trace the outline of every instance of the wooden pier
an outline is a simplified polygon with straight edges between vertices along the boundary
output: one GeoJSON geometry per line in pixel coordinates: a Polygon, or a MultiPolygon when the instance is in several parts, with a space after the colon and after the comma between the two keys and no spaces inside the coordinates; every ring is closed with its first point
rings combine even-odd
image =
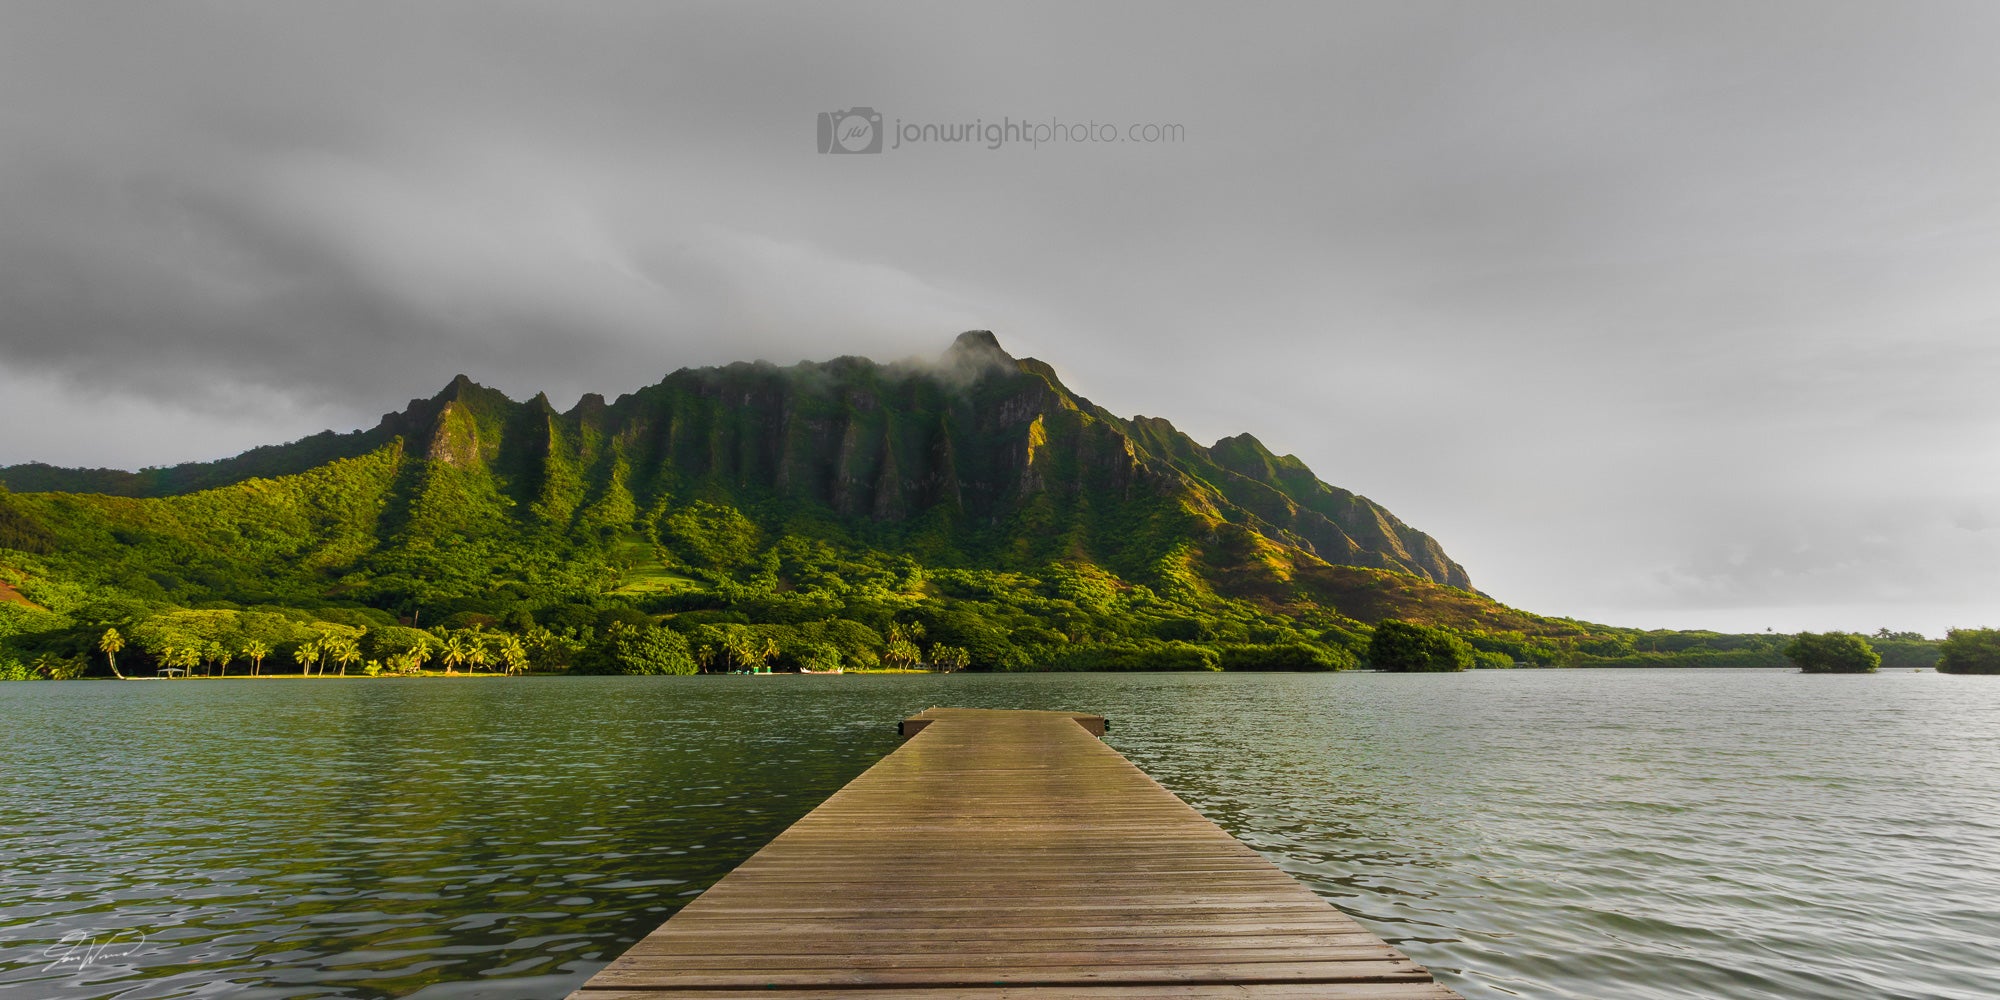
{"type": "Polygon", "coordinates": [[[1102,717],[1052,712],[932,709],[902,723],[907,742],[812,811],[586,983],[569,1000],[713,1000],[749,997],[960,1000],[1135,1000],[1141,998],[1272,1000],[1457,1000],[1430,974],[1189,807],[1100,740],[1102,717]]]}

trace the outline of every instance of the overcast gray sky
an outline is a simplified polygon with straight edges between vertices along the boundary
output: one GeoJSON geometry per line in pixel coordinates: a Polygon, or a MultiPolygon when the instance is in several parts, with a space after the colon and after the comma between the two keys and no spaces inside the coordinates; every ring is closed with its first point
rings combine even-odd
{"type": "Polygon", "coordinates": [[[1484,590],[1519,607],[1622,624],[1750,630],[2000,625],[2000,109],[2000,4],[1674,3],[1321,3],[1296,6],[580,4],[5,4],[0,24],[0,460],[128,467],[216,457],[320,430],[362,427],[463,372],[519,396],[627,392],[685,364],[937,352],[962,328],[993,328],[1011,352],[1050,360],[1076,389],[1118,413],[1166,416],[1202,441],[1245,430],[1437,536],[1484,590]],[[861,105],[902,123],[1014,121],[1179,126],[1177,142],[909,143],[871,155],[819,155],[815,115],[861,105]]]}

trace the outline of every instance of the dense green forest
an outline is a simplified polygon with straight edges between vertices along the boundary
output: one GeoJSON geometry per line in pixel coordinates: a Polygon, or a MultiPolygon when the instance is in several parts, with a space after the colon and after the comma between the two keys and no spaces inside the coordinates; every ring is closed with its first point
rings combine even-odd
{"type": "MultiPolygon", "coordinates": [[[[1068,390],[1044,362],[1009,357],[989,334],[968,333],[935,363],[880,364],[855,357],[783,368],[761,363],[684,371],[612,403],[591,396],[560,414],[541,395],[522,403],[463,378],[367,431],[322,435],[217,462],[129,473],[32,465],[0,468],[0,676],[476,672],[686,673],[725,670],[1312,670],[1604,665],[1783,666],[1787,637],[1627,630],[1520,612],[1485,597],[1433,539],[1245,434],[1202,447],[1161,418],[1118,418],[1068,390]]],[[[1886,666],[1929,666],[1937,644],[1884,633],[1874,640],[1886,666]]]]}

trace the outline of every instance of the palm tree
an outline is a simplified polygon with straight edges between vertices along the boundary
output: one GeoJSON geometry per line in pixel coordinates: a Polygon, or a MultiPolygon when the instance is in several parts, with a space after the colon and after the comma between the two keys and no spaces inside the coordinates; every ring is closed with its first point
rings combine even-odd
{"type": "Polygon", "coordinates": [[[342,638],[335,641],[332,659],[340,665],[340,676],[344,676],[349,665],[362,660],[362,655],[354,639],[342,638]]]}
{"type": "Polygon", "coordinates": [[[77,678],[88,666],[86,657],[62,657],[52,653],[43,653],[32,664],[36,672],[44,675],[51,680],[68,680],[77,678]]]}
{"type": "Polygon", "coordinates": [[[930,652],[931,662],[934,668],[947,673],[964,669],[970,662],[969,651],[961,647],[955,647],[940,643],[933,646],[930,652]]]}
{"type": "Polygon", "coordinates": [[[764,664],[764,669],[768,673],[770,663],[776,659],[780,653],[779,646],[773,637],[766,636],[760,650],[760,657],[764,664]]]}
{"type": "Polygon", "coordinates": [[[420,673],[422,663],[428,658],[430,650],[427,643],[420,641],[418,644],[390,656],[388,662],[398,674],[413,674],[420,673]]]}
{"type": "Polygon", "coordinates": [[[519,637],[511,634],[499,636],[497,643],[498,654],[509,675],[524,673],[528,662],[528,655],[519,637]]]}
{"type": "Polygon", "coordinates": [[[886,662],[899,667],[906,668],[914,667],[921,659],[921,652],[917,646],[909,640],[898,637],[889,640],[881,657],[886,662]]]}
{"type": "Polygon", "coordinates": [[[405,653],[409,673],[420,673],[423,665],[429,658],[433,650],[428,639],[423,639],[405,653]]]}
{"type": "Polygon", "coordinates": [[[187,646],[169,652],[169,664],[181,668],[185,676],[192,676],[189,672],[192,668],[200,663],[200,653],[194,646],[187,646]]]}
{"type": "Polygon", "coordinates": [[[468,660],[468,644],[463,633],[455,631],[445,635],[441,660],[445,665],[447,674],[454,673],[457,666],[465,664],[468,660]]]}
{"type": "Polygon", "coordinates": [[[228,649],[216,642],[210,642],[204,645],[203,651],[204,657],[218,676],[226,676],[226,667],[231,655],[228,649]]]}
{"type": "Polygon", "coordinates": [[[107,629],[99,641],[98,648],[105,653],[111,670],[118,679],[126,679],[116,666],[115,657],[125,646],[125,641],[118,631],[114,627],[107,629]]]}
{"type": "Polygon", "coordinates": [[[258,639],[246,640],[241,650],[241,654],[252,662],[253,670],[253,676],[259,675],[261,668],[261,661],[270,651],[269,647],[258,639]]]}
{"type": "Polygon", "coordinates": [[[309,640],[300,644],[294,651],[294,658],[300,667],[302,675],[310,675],[310,665],[320,656],[320,646],[316,640],[309,640]]]}
{"type": "Polygon", "coordinates": [[[694,655],[700,669],[704,673],[708,672],[716,657],[716,648],[711,645],[705,644],[696,648],[694,655]]]}
{"type": "Polygon", "coordinates": [[[468,637],[465,659],[470,670],[475,672],[489,664],[490,660],[486,636],[480,631],[475,628],[468,637]]]}
{"type": "Polygon", "coordinates": [[[741,634],[732,634],[724,641],[724,652],[731,664],[737,666],[748,667],[751,663],[756,654],[749,639],[741,634]]]}

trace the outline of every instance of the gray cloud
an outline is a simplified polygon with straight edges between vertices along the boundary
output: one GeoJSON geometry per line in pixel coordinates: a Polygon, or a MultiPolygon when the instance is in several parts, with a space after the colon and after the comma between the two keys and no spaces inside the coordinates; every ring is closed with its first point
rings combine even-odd
{"type": "Polygon", "coordinates": [[[463,371],[520,395],[627,391],[683,364],[936,352],[958,329],[993,328],[1011,352],[1052,360],[1080,390],[1117,412],[1163,413],[1204,439],[1247,430],[1437,535],[1489,592],[1520,606],[1635,623],[1772,619],[1765,624],[1941,627],[2000,602],[1990,528],[2000,513],[2000,421],[1983,402],[2000,364],[1999,71],[1987,50],[2000,16],[1989,4],[1532,3],[1206,7],[1037,5],[971,11],[902,6],[428,4],[412,10],[331,5],[11,5],[0,21],[0,393],[34,404],[31,430],[0,439],[0,461],[134,464],[204,458],[330,426],[353,427],[463,371]],[[909,122],[1013,119],[1177,123],[1182,143],[908,147],[873,156],[818,156],[812,116],[859,103],[909,122]]]}

